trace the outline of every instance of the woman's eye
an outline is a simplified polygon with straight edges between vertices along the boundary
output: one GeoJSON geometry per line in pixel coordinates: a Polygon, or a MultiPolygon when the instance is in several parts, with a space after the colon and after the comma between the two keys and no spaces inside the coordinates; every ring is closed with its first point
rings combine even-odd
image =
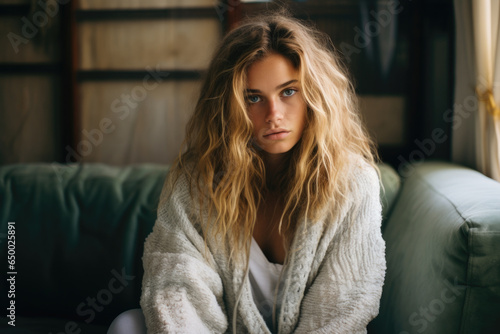
{"type": "Polygon", "coordinates": [[[294,95],[297,91],[295,89],[291,89],[291,88],[289,89],[285,89],[283,92],[283,96],[288,97],[294,95]]]}
{"type": "Polygon", "coordinates": [[[249,103],[256,103],[260,101],[260,97],[256,95],[251,95],[247,96],[247,99],[249,103]]]}

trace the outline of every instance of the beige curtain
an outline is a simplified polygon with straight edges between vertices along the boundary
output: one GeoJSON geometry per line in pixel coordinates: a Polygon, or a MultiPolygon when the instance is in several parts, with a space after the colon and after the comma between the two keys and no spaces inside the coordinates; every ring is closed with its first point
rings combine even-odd
{"type": "Polygon", "coordinates": [[[479,124],[477,136],[480,137],[478,154],[477,158],[479,170],[500,182],[500,110],[495,102],[500,101],[500,53],[498,40],[499,36],[499,18],[500,2],[497,0],[476,0],[473,3],[474,36],[476,57],[476,89],[479,100],[478,108],[479,124]]]}
{"type": "Polygon", "coordinates": [[[455,0],[455,6],[457,30],[457,45],[456,76],[455,99],[453,129],[454,138],[453,143],[453,160],[475,168],[496,180],[500,182],[500,111],[499,107],[500,97],[500,44],[498,40],[500,36],[499,28],[500,4],[499,0],[455,0]]]}

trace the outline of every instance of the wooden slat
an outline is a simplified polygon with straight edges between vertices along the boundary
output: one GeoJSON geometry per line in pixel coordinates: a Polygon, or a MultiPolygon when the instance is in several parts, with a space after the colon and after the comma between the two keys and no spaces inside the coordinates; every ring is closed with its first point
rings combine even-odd
{"type": "Polygon", "coordinates": [[[36,74],[46,74],[57,73],[61,72],[61,68],[60,64],[54,63],[0,63],[0,74],[13,74],[18,75],[27,74],[31,75],[36,74]]]}
{"type": "Polygon", "coordinates": [[[158,19],[173,18],[178,19],[201,18],[219,18],[215,8],[169,8],[167,9],[126,9],[110,10],[106,9],[102,10],[77,10],[76,15],[77,21],[90,21],[113,20],[153,19],[158,19]]]}
{"type": "Polygon", "coordinates": [[[61,100],[62,148],[62,157],[63,163],[67,152],[65,148],[68,145],[73,148],[80,139],[79,133],[80,125],[80,104],[76,76],[78,65],[78,38],[77,27],[75,13],[77,6],[77,1],[75,0],[63,6],[60,6],[61,14],[61,36],[62,40],[61,45],[61,57],[63,72],[61,79],[61,100]]]}
{"type": "Polygon", "coordinates": [[[150,75],[157,76],[163,80],[197,80],[201,78],[204,71],[200,70],[167,70],[155,71],[154,74],[144,70],[86,70],[84,71],[80,70],[77,74],[78,81],[103,81],[126,80],[141,80],[150,75]]]}
{"type": "Polygon", "coordinates": [[[224,32],[228,32],[235,28],[239,24],[243,17],[243,11],[244,5],[239,1],[231,0],[227,0],[222,3],[223,4],[219,9],[219,13],[222,13],[225,19],[224,32]]]}
{"type": "Polygon", "coordinates": [[[0,5],[0,16],[21,16],[29,14],[30,10],[30,5],[26,4],[11,4],[7,5],[0,5]]]}
{"type": "MultiPolygon", "coordinates": [[[[337,5],[332,5],[326,6],[320,3],[298,2],[293,2],[287,1],[286,6],[287,10],[295,17],[301,19],[311,20],[328,18],[331,19],[340,19],[351,18],[354,16],[359,15],[359,4],[355,3],[344,3],[337,5]]],[[[281,5],[278,1],[277,3],[242,3],[241,5],[235,6],[236,11],[235,12],[228,10],[228,15],[230,16],[230,20],[235,20],[234,24],[238,24],[238,15],[240,20],[245,17],[267,12],[281,7],[281,5]]],[[[228,0],[228,3],[234,3],[234,0],[228,0]]]]}

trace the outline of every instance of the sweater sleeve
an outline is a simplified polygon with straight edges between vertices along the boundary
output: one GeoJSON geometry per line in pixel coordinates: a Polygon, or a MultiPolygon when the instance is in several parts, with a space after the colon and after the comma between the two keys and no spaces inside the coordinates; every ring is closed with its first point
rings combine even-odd
{"type": "Polygon", "coordinates": [[[379,306],[385,274],[386,265],[385,258],[385,244],[381,232],[381,206],[379,196],[379,180],[375,171],[365,165],[355,179],[353,189],[353,200],[345,217],[340,223],[339,231],[331,241],[326,255],[312,284],[306,293],[302,301],[299,319],[295,333],[366,333],[366,327],[371,320],[376,317],[379,311],[379,306]]]}
{"type": "Polygon", "coordinates": [[[195,227],[191,212],[193,207],[188,191],[174,192],[167,202],[160,206],[158,213],[158,218],[151,234],[146,239],[143,258],[144,274],[142,285],[141,306],[145,316],[148,334],[173,333],[224,333],[228,326],[227,318],[223,300],[223,289],[222,280],[216,270],[212,255],[206,250],[203,238],[195,227]]]}

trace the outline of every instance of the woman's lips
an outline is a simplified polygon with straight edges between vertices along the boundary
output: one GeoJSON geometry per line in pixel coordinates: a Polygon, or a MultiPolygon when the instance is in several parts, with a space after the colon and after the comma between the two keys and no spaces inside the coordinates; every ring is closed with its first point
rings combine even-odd
{"type": "Polygon", "coordinates": [[[282,129],[275,129],[273,130],[268,130],[264,136],[264,138],[268,139],[269,140],[278,140],[286,138],[289,135],[290,131],[282,129]]]}

